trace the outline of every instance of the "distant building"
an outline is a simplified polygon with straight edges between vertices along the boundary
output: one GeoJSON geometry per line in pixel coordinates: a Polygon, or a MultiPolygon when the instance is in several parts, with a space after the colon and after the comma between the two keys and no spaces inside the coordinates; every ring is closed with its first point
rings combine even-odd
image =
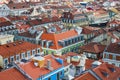
{"type": "Polygon", "coordinates": [[[14,35],[11,35],[8,34],[4,35],[0,35],[0,45],[1,45],[13,42],[14,40],[14,35]]]}
{"type": "Polygon", "coordinates": [[[90,43],[86,45],[80,47],[81,52],[86,55],[86,57],[90,58],[91,59],[97,59],[98,60],[102,58],[102,54],[105,48],[105,45],[102,45],[98,43],[93,42],[91,43],[90,43]]]}
{"type": "MultiPolygon", "coordinates": [[[[40,56],[36,57],[33,58],[33,61],[28,62],[24,64],[17,65],[10,69],[5,71],[4,73],[4,71],[0,73],[1,74],[3,73],[5,76],[13,77],[15,78],[10,78],[10,80],[16,79],[17,80],[29,80],[27,79],[32,80],[59,80],[63,78],[64,76],[64,66],[65,66],[69,64],[64,65],[64,64],[63,60],[59,58],[60,59],[56,58],[53,58],[52,55],[47,55],[43,57],[40,56]],[[12,74],[17,73],[14,75],[6,75],[11,72],[13,71],[15,72],[10,74],[12,74]],[[17,78],[15,75],[17,74],[18,75],[17,78]],[[19,75],[20,77],[20,79],[18,79],[18,77],[19,75]]],[[[2,80],[6,80],[8,78],[3,76],[1,75],[0,75],[0,76],[2,80]]]]}
{"type": "Polygon", "coordinates": [[[76,80],[84,80],[88,79],[95,80],[119,80],[120,79],[120,75],[118,74],[120,74],[119,69],[120,71],[120,68],[117,67],[113,65],[107,63],[103,63],[94,68],[89,70],[85,73],[84,74],[79,76],[73,79],[76,80]]]}
{"type": "Polygon", "coordinates": [[[10,10],[9,15],[19,16],[23,15],[21,13],[28,10],[29,8],[30,10],[30,5],[27,3],[21,3],[23,2],[19,3],[15,3],[12,1],[11,1],[7,4],[6,5],[8,6],[9,10],[10,10]]]}
{"type": "Polygon", "coordinates": [[[5,21],[7,22],[1,22],[0,25],[0,34],[11,34],[16,35],[18,32],[18,30],[14,24],[9,21],[5,21]]]}
{"type": "Polygon", "coordinates": [[[0,16],[4,17],[2,16],[8,16],[10,12],[10,11],[9,7],[5,4],[0,4],[0,16]]]}
{"type": "Polygon", "coordinates": [[[7,68],[7,65],[13,62],[21,62],[22,59],[27,59],[28,60],[29,59],[36,54],[40,54],[41,50],[39,45],[38,47],[37,45],[22,41],[17,41],[15,42],[14,42],[6,44],[0,46],[0,66],[3,68],[7,68]]]}
{"type": "Polygon", "coordinates": [[[120,49],[119,49],[120,47],[120,43],[118,42],[114,43],[111,43],[108,45],[103,53],[103,61],[108,62],[110,64],[112,64],[118,67],[120,67],[120,55],[119,52],[120,54],[120,49]]]}
{"type": "MultiPolygon", "coordinates": [[[[6,80],[9,77],[13,77],[14,78],[10,78],[10,80],[14,79],[21,80],[29,80],[27,79],[32,80],[59,80],[63,79],[66,80],[70,80],[74,78],[77,72],[77,74],[78,74],[82,72],[85,68],[85,64],[86,60],[85,56],[81,56],[78,54],[70,52],[71,53],[66,54],[62,56],[52,55],[50,54],[43,57],[39,56],[33,57],[32,60],[26,63],[23,63],[18,65],[14,63],[13,64],[13,68],[8,69],[4,71],[0,72],[1,75],[0,76],[2,80],[6,80]],[[77,63],[79,67],[76,70],[76,67],[74,65],[77,63]],[[69,63],[69,59],[68,57],[72,58],[71,59],[69,63]],[[8,75],[6,74],[10,73],[12,74],[8,75]],[[18,75],[17,78],[15,75],[18,75]],[[18,78],[19,75],[20,78],[18,78]],[[6,76],[8,76],[7,78],[6,76]],[[15,73],[17,74],[14,74],[15,73]]],[[[90,62],[89,63],[90,65],[90,62]]]]}
{"type": "Polygon", "coordinates": [[[87,18],[84,13],[77,11],[79,12],[75,11],[77,12],[63,12],[61,19],[62,19],[63,23],[65,23],[66,26],[68,26],[72,27],[73,25],[76,26],[81,26],[88,25],[88,21],[87,18]]]}
{"type": "Polygon", "coordinates": [[[51,28],[47,33],[43,33],[41,36],[41,45],[45,54],[45,55],[53,53],[58,54],[64,54],[68,52],[77,52],[80,46],[84,45],[84,38],[83,34],[81,34],[82,29],[80,27],[80,29],[78,28],[70,30],[64,29],[63,28],[60,32],[56,33],[55,34],[54,29],[51,28]]]}

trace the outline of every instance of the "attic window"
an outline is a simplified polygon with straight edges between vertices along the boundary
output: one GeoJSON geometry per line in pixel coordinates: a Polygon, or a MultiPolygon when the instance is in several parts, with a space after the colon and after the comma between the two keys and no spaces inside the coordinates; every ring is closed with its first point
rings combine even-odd
{"type": "Polygon", "coordinates": [[[112,72],[115,72],[115,68],[110,68],[108,69],[112,72]]]}
{"type": "Polygon", "coordinates": [[[103,76],[107,77],[109,74],[106,72],[102,72],[103,76]]]}

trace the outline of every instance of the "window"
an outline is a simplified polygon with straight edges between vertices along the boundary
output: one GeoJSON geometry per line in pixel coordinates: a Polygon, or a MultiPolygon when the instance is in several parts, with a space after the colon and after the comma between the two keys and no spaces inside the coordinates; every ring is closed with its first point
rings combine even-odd
{"type": "Polygon", "coordinates": [[[35,50],[33,50],[32,53],[32,55],[35,55],[35,50]]]}
{"type": "Polygon", "coordinates": [[[10,58],[10,62],[13,62],[14,60],[14,56],[11,56],[10,58]]]}
{"type": "Polygon", "coordinates": [[[14,10],[16,7],[13,7],[14,10]]]}
{"type": "Polygon", "coordinates": [[[112,63],[112,65],[115,65],[115,63],[112,63]]]}
{"type": "Polygon", "coordinates": [[[40,53],[40,49],[37,49],[37,52],[40,53]]]}
{"type": "Polygon", "coordinates": [[[8,58],[5,58],[4,60],[4,64],[8,64],[8,58]]]}
{"type": "Polygon", "coordinates": [[[30,51],[27,52],[27,57],[30,58],[31,54],[30,55],[30,51]]]}
{"type": "Polygon", "coordinates": [[[114,54],[112,57],[113,60],[116,60],[116,56],[114,54]]]}
{"type": "Polygon", "coordinates": [[[51,80],[50,76],[48,79],[49,80],[51,80]]]}
{"type": "Polygon", "coordinates": [[[120,80],[120,76],[119,78],[116,80],[120,80]]]}
{"type": "Polygon", "coordinates": [[[18,55],[16,55],[16,61],[19,61],[20,60],[20,56],[18,55]]]}
{"type": "Polygon", "coordinates": [[[22,53],[22,59],[25,59],[25,53],[22,53]]]}
{"type": "Polygon", "coordinates": [[[106,58],[109,59],[109,54],[106,54],[106,58]]]}
{"type": "Polygon", "coordinates": [[[60,75],[62,75],[62,71],[61,70],[60,75]]]}

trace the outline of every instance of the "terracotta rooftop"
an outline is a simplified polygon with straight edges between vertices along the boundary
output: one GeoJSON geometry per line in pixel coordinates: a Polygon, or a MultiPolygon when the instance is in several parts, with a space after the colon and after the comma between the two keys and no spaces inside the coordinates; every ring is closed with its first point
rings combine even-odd
{"type": "Polygon", "coordinates": [[[7,79],[12,80],[28,80],[25,78],[26,77],[22,75],[18,70],[14,68],[9,68],[11,69],[8,69],[4,71],[0,72],[0,79],[3,80],[9,80],[7,79]]]}
{"type": "Polygon", "coordinates": [[[65,6],[51,6],[52,9],[60,9],[71,8],[67,5],[63,5],[65,6]]]}
{"type": "MultiPolygon", "coordinates": [[[[33,61],[32,61],[28,63],[22,65],[22,63],[20,66],[23,70],[33,78],[33,80],[35,80],[40,77],[40,75],[50,74],[48,73],[52,72],[48,69],[44,67],[46,66],[39,68],[41,67],[37,67],[35,66],[33,61]]],[[[51,55],[48,55],[44,56],[45,60],[44,59],[45,66],[47,63],[48,58],[51,62],[51,66],[53,69],[54,70],[55,70],[62,67],[62,64],[59,63],[54,59],[53,58],[51,55]]]]}
{"type": "Polygon", "coordinates": [[[108,23],[110,24],[120,24],[120,21],[116,20],[113,20],[108,23]]]}
{"type": "Polygon", "coordinates": [[[89,73],[86,73],[80,76],[75,78],[74,80],[97,80],[92,74],[88,72],[89,73]]]}
{"type": "Polygon", "coordinates": [[[26,16],[7,16],[7,18],[11,21],[23,20],[27,20],[28,17],[26,16]]]}
{"type": "Polygon", "coordinates": [[[5,21],[7,22],[2,22],[0,23],[0,27],[13,25],[10,21],[5,21]]]}
{"type": "Polygon", "coordinates": [[[117,53],[115,54],[120,54],[120,43],[119,42],[117,43],[112,43],[107,47],[106,52],[117,53]]]}
{"type": "Polygon", "coordinates": [[[10,3],[6,5],[11,9],[21,9],[30,8],[30,5],[26,3],[10,3]]]}
{"type": "Polygon", "coordinates": [[[49,48],[55,49],[59,49],[63,47],[58,45],[58,41],[61,40],[65,39],[76,36],[79,34],[74,30],[69,30],[71,31],[62,32],[57,34],[51,33],[43,33],[41,37],[42,40],[49,40],[53,41],[53,43],[54,45],[49,48]],[[71,35],[71,33],[72,33],[72,34],[71,35]],[[46,36],[47,36],[47,37],[46,38],[46,36]]]}
{"type": "Polygon", "coordinates": [[[93,53],[102,53],[104,50],[106,46],[104,45],[102,45],[98,43],[93,42],[91,43],[90,43],[86,45],[80,47],[80,49],[81,49],[86,52],[93,53]]]}
{"type": "Polygon", "coordinates": [[[30,25],[26,25],[24,24],[18,25],[17,23],[17,26],[16,26],[18,30],[22,31],[23,29],[26,33],[26,30],[27,32],[30,27],[30,25]]]}
{"type": "Polygon", "coordinates": [[[98,28],[91,27],[89,26],[85,26],[87,27],[83,27],[82,34],[89,34],[93,33],[93,31],[100,29],[98,28]]]}
{"type": "Polygon", "coordinates": [[[120,76],[120,68],[116,67],[113,65],[106,63],[104,63],[99,66],[93,69],[94,72],[103,80],[117,80],[120,76]],[[115,71],[114,72],[114,70],[115,70],[115,71]]]}
{"type": "Polygon", "coordinates": [[[93,71],[93,73],[89,72],[89,71],[83,74],[84,75],[80,75],[80,76],[75,78],[74,80],[97,80],[97,77],[96,79],[95,75],[100,76],[98,77],[102,80],[117,80],[120,76],[120,71],[119,73],[120,68],[117,67],[113,65],[106,63],[104,63],[102,64],[97,67],[92,69],[93,71]]]}
{"type": "Polygon", "coordinates": [[[6,22],[7,21],[4,17],[0,17],[0,24],[2,22],[6,22]]]}
{"type": "Polygon", "coordinates": [[[28,42],[22,41],[17,41],[15,42],[9,43],[4,45],[0,45],[0,54],[3,58],[7,58],[14,55],[19,54],[23,52],[25,52],[31,50],[36,49],[36,47],[41,47],[34,44],[28,42]]]}

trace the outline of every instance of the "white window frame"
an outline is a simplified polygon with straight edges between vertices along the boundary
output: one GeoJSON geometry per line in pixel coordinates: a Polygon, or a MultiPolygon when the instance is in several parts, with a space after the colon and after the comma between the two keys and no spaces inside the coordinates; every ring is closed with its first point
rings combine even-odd
{"type": "Polygon", "coordinates": [[[27,51],[27,57],[30,58],[31,56],[30,51],[27,51]],[[30,53],[30,57],[29,55],[30,53]]]}
{"type": "Polygon", "coordinates": [[[8,60],[8,58],[5,58],[4,61],[5,66],[7,64],[9,63],[8,60]],[[7,59],[7,63],[5,64],[5,62],[7,59]]]}
{"type": "Polygon", "coordinates": [[[35,55],[36,53],[36,51],[34,50],[32,50],[32,55],[35,55]]]}
{"type": "Polygon", "coordinates": [[[37,53],[41,53],[40,52],[40,48],[37,48],[37,53]],[[38,51],[39,49],[39,52],[38,51]]]}
{"type": "Polygon", "coordinates": [[[116,55],[113,55],[112,58],[114,60],[116,60],[116,55]]]}
{"type": "Polygon", "coordinates": [[[21,55],[22,59],[25,59],[25,53],[22,53],[21,55]]]}
{"type": "Polygon", "coordinates": [[[19,61],[20,61],[20,55],[18,55],[20,54],[16,55],[16,61],[19,61]],[[17,60],[17,57],[19,57],[19,59],[17,60]]]}
{"type": "Polygon", "coordinates": [[[14,56],[11,56],[10,58],[10,62],[13,62],[15,61],[14,56]],[[13,57],[13,61],[12,60],[13,57]]]}
{"type": "Polygon", "coordinates": [[[106,58],[109,59],[109,54],[104,53],[106,54],[106,58]]]}

